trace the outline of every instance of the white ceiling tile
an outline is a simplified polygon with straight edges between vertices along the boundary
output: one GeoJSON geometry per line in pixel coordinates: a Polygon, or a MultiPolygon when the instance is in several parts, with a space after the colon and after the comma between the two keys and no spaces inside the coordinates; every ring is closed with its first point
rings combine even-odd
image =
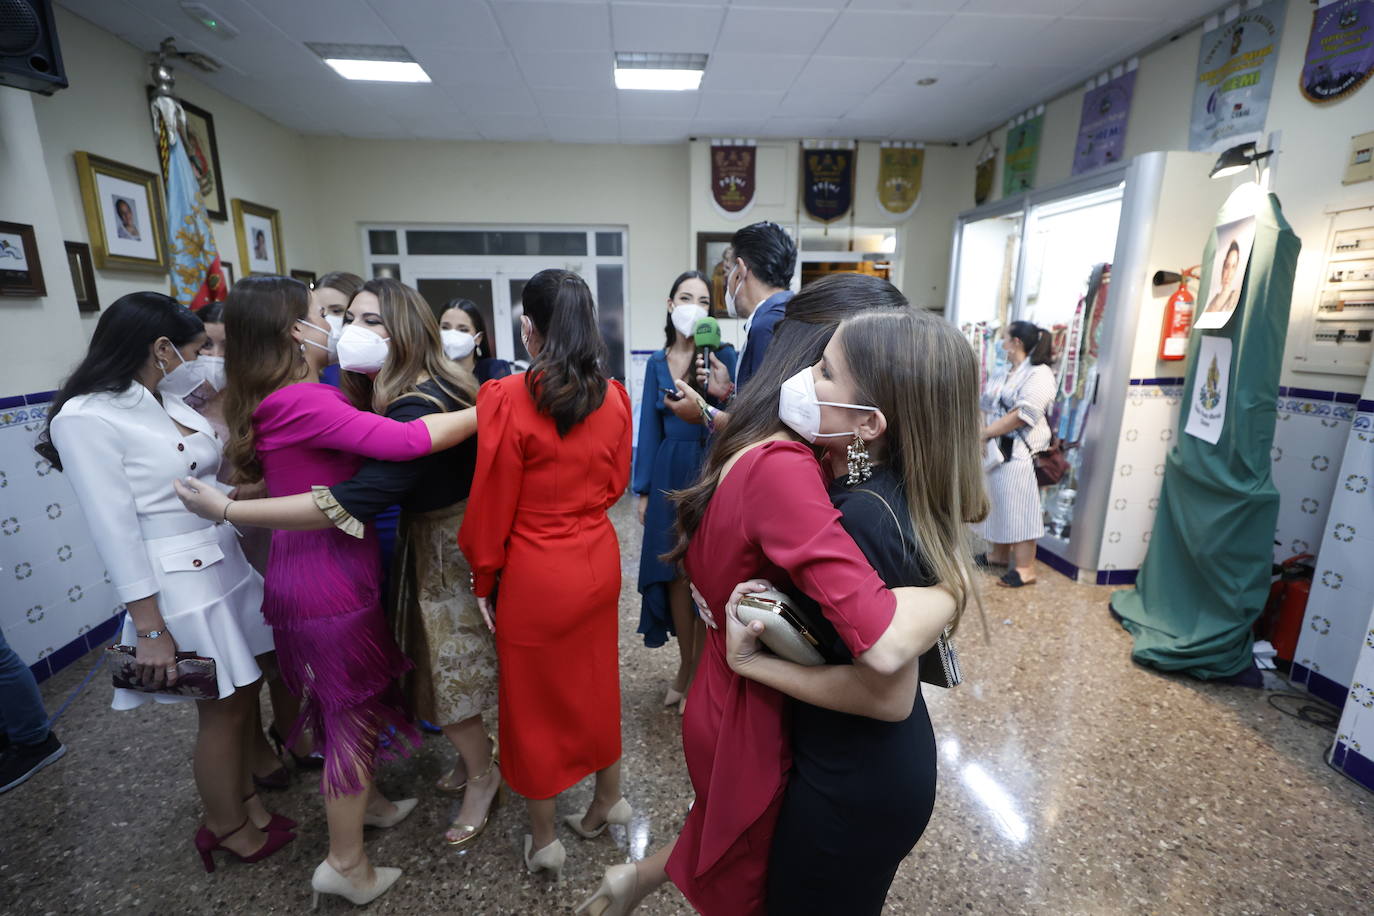
{"type": "Polygon", "coordinates": [[[463,110],[458,101],[442,88],[434,85],[399,83],[360,83],[349,86],[349,94],[361,103],[371,107],[378,107],[398,117],[404,114],[423,116],[427,114],[457,113],[463,110]]]}
{"type": "Polygon", "coordinates": [[[779,138],[814,138],[825,136],[836,119],[815,117],[780,117],[770,118],[758,131],[758,137],[779,138]]]}
{"type": "Polygon", "coordinates": [[[456,99],[470,115],[496,115],[530,117],[538,117],[539,110],[530,91],[521,87],[499,90],[487,89],[459,90],[455,92],[456,99]]]}
{"type": "Polygon", "coordinates": [[[534,91],[535,100],[541,112],[547,119],[555,116],[567,119],[588,117],[593,118],[604,118],[614,120],[618,114],[616,91],[612,89],[604,90],[545,89],[534,91]]]}
{"type": "Polygon", "coordinates": [[[1124,19],[1147,19],[1162,22],[1176,19],[1180,17],[1201,18],[1215,12],[1223,5],[1211,0],[1154,0],[1147,4],[1125,0],[1080,0],[1073,9],[1065,12],[1078,16],[1118,17],[1124,19]]]}
{"type": "Polygon", "coordinates": [[[529,141],[549,140],[549,132],[541,118],[512,115],[488,114],[473,117],[471,123],[481,134],[485,140],[529,141]]]}
{"type": "MultiPolygon", "coordinates": [[[[341,43],[394,44],[397,38],[364,0],[296,0],[290,3],[279,0],[247,0],[269,21],[286,35],[302,41],[341,43]]],[[[209,6],[224,14],[229,21],[239,27],[238,20],[231,10],[232,4],[217,0],[211,0],[209,6]]]]}
{"type": "Polygon", "coordinates": [[[793,93],[814,91],[864,93],[870,92],[892,75],[902,63],[899,59],[873,59],[815,56],[809,61],[791,88],[793,93]]]}
{"type": "Polygon", "coordinates": [[[780,7],[785,7],[791,9],[826,9],[837,10],[846,6],[849,0],[732,0],[732,5],[750,7],[766,8],[773,12],[780,7]]]}
{"type": "Polygon", "coordinates": [[[915,88],[928,95],[932,93],[947,94],[951,89],[965,85],[993,68],[993,64],[945,61],[910,60],[906,62],[878,87],[878,91],[899,91],[915,88]],[[937,79],[937,83],[928,87],[917,86],[917,80],[930,77],[937,79]]]}
{"type": "Polygon", "coordinates": [[[805,55],[757,54],[726,52],[713,55],[709,61],[702,85],[703,89],[731,90],[744,88],[765,91],[789,89],[809,59],[805,55]]]}
{"type": "Polygon", "coordinates": [[[493,6],[506,41],[515,49],[611,50],[609,7],[601,3],[561,3],[544,0],[503,0],[493,6]]]}
{"type": "Polygon", "coordinates": [[[621,119],[648,118],[690,118],[695,116],[700,102],[699,92],[651,91],[621,91],[617,92],[619,112],[621,119]]]}
{"type": "Polygon", "coordinates": [[[851,0],[848,9],[855,10],[901,11],[912,12],[944,13],[959,11],[969,0],[851,0]]]}
{"type": "MultiPolygon", "coordinates": [[[[400,42],[413,52],[416,46],[477,49],[491,49],[505,47],[505,41],[485,0],[369,0],[373,9],[400,42]]],[[[278,4],[284,0],[270,0],[278,4]]]]}
{"type": "Polygon", "coordinates": [[[752,121],[756,123],[765,120],[777,109],[785,95],[782,91],[759,92],[749,91],[730,92],[722,91],[703,91],[697,111],[697,119],[752,121]]]}
{"type": "Polygon", "coordinates": [[[505,49],[488,50],[466,49],[460,50],[419,47],[409,49],[435,84],[458,87],[509,87],[513,85],[523,85],[524,79],[513,55],[505,49]]]}
{"type": "Polygon", "coordinates": [[[550,138],[555,142],[597,143],[616,144],[619,140],[620,119],[613,117],[574,117],[546,116],[544,120],[550,133],[550,138]]]}
{"type": "Polygon", "coordinates": [[[611,9],[613,48],[619,51],[646,51],[708,53],[714,48],[724,15],[724,8],[681,3],[667,4],[632,3],[615,5],[611,9]]]}
{"type": "Polygon", "coordinates": [[[481,133],[473,127],[442,122],[423,125],[407,125],[411,137],[423,140],[452,141],[478,141],[484,139],[481,133]]]}
{"type": "Polygon", "coordinates": [[[610,51],[517,51],[515,56],[529,88],[581,88],[601,89],[613,87],[613,58],[610,51]]]}
{"type": "Polygon", "coordinates": [[[816,50],[817,54],[847,57],[906,57],[913,54],[934,35],[951,17],[945,14],[886,12],[845,11],[827,33],[816,50]]]}
{"type": "Polygon", "coordinates": [[[621,119],[620,138],[622,142],[666,143],[675,142],[685,142],[691,134],[691,119],[653,118],[642,117],[633,119],[621,119]]]}
{"type": "MultiPolygon", "coordinates": [[[[960,12],[971,13],[986,13],[991,14],[1014,13],[1037,15],[1060,16],[1071,12],[1083,4],[1084,0],[1011,0],[967,0],[960,12]]],[[[1137,7],[1142,7],[1140,0],[1125,0],[1137,7]]]]}
{"type": "Polygon", "coordinates": [[[748,138],[757,136],[757,131],[768,119],[748,118],[720,118],[700,116],[692,122],[692,136],[748,138]]]}
{"type": "Polygon", "coordinates": [[[732,6],[728,11],[716,46],[717,52],[726,51],[753,53],[774,50],[805,54],[810,53],[821,40],[837,17],[833,10],[789,10],[785,12],[775,9],[748,8],[732,6]]]}
{"type": "Polygon", "coordinates": [[[778,106],[778,115],[784,117],[796,117],[813,116],[819,118],[835,118],[842,117],[864,100],[865,94],[856,93],[816,92],[803,93],[790,92],[778,106]]]}
{"type": "Polygon", "coordinates": [[[1027,56],[1038,58],[1039,33],[1053,20],[1049,17],[1040,17],[1004,14],[995,16],[958,14],[945,24],[936,35],[919,49],[918,58],[930,60],[945,60],[999,64],[1007,62],[1024,63],[1027,56]]]}

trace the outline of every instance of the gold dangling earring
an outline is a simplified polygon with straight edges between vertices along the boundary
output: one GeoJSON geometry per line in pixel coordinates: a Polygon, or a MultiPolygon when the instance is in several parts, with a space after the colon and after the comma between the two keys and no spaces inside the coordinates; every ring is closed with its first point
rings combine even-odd
{"type": "Polygon", "coordinates": [[[847,485],[852,486],[866,481],[872,477],[872,466],[866,443],[857,433],[847,447],[846,454],[848,465],[847,485]]]}

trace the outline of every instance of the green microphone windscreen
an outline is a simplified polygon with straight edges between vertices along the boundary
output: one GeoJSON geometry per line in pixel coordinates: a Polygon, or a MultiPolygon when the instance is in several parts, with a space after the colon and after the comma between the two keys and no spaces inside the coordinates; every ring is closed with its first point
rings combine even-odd
{"type": "Polygon", "coordinates": [[[697,321],[694,330],[694,342],[696,347],[710,347],[714,349],[719,349],[721,342],[720,326],[715,318],[708,316],[697,321]]]}

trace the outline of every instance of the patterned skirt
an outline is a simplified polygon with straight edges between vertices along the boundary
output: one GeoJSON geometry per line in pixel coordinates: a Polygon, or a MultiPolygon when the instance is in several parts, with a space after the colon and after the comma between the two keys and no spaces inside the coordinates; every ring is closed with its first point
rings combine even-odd
{"type": "Polygon", "coordinates": [[[393,569],[393,620],[397,642],[415,666],[402,679],[403,690],[415,715],[438,726],[449,725],[496,708],[498,696],[497,660],[494,640],[481,615],[470,587],[470,567],[457,545],[457,533],[463,519],[466,500],[428,513],[403,513],[400,520],[393,569]]]}

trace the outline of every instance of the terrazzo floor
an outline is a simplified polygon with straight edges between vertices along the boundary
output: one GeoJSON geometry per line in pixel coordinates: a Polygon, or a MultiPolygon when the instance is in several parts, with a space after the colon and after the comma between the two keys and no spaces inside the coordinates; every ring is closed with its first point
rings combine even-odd
{"type": "MultiPolygon", "coordinates": [[[[1130,640],[1106,613],[1109,588],[1079,585],[1043,568],[1039,586],[1018,591],[987,588],[990,645],[972,618],[958,642],[967,682],[951,691],[926,688],[939,748],[940,780],[935,814],[924,837],[897,875],[886,912],[908,914],[1374,914],[1374,795],[1323,764],[1331,732],[1284,715],[1268,704],[1265,691],[1207,684],[1141,669],[1129,661],[1130,640]]],[[[191,844],[199,813],[188,761],[196,722],[190,707],[161,707],[114,713],[101,671],[71,702],[55,727],[70,750],[64,759],[0,799],[0,914],[302,913],[310,906],[309,876],[325,849],[325,825],[313,778],[302,774],[289,790],[268,795],[269,806],[301,821],[300,838],[285,851],[259,865],[223,864],[212,876],[203,872],[191,844]]],[[[380,782],[390,797],[420,796],[418,811],[396,829],[369,833],[372,862],[406,869],[400,884],[366,911],[377,913],[537,914],[567,912],[596,887],[602,869],[655,848],[678,829],[692,798],[681,755],[677,715],[660,704],[677,656],[674,646],[648,651],[635,633],[639,602],[634,588],[640,536],[629,500],[613,510],[622,539],[625,575],[621,612],[625,792],[637,811],[631,826],[589,842],[562,831],[570,859],[558,886],[526,875],[519,859],[524,806],[506,805],[475,849],[456,854],[439,841],[454,804],[433,791],[433,782],[453,761],[446,740],[430,735],[418,756],[384,768],[380,782]]],[[[92,654],[41,686],[51,713],[71,696],[100,659],[92,654]]],[[[689,913],[671,885],[647,900],[640,914],[689,913]]],[[[559,813],[581,811],[590,796],[590,779],[565,795],[559,813]]],[[[325,898],[320,911],[345,914],[354,908],[338,898],[325,898]]]]}

